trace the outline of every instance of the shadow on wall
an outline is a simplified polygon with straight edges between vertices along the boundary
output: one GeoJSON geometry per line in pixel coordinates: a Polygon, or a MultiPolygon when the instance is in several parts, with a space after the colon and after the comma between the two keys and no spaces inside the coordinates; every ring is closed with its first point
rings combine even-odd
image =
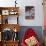
{"type": "Polygon", "coordinates": [[[42,26],[21,26],[20,28],[19,35],[20,43],[22,39],[26,30],[29,28],[31,28],[35,31],[40,42],[43,43],[43,33],[42,26]]]}

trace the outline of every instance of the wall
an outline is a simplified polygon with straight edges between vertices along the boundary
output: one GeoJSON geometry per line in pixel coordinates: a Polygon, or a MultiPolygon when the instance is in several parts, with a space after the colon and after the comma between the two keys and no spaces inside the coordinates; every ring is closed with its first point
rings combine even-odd
{"type": "MultiPolygon", "coordinates": [[[[28,0],[20,0],[22,1],[18,0],[17,1],[18,4],[16,5],[20,7],[19,12],[20,10],[19,15],[20,15],[19,18],[19,24],[22,26],[43,26],[43,12],[42,8],[43,8],[42,4],[42,0],[30,0],[32,1],[28,0]],[[33,20],[26,20],[25,17],[25,6],[34,6],[35,8],[35,19],[33,20]]],[[[0,0],[0,6],[4,7],[5,5],[5,7],[9,6],[7,7],[12,6],[10,7],[15,6],[15,5],[14,1],[16,0],[8,0],[10,1],[6,0],[0,0]]]]}
{"type": "Polygon", "coordinates": [[[27,30],[28,28],[32,28],[35,32],[36,33],[38,38],[41,43],[43,43],[43,33],[40,31],[42,31],[42,27],[40,26],[21,26],[19,33],[19,38],[21,43],[22,37],[23,39],[24,34],[27,30]]]}
{"type": "MultiPolygon", "coordinates": [[[[19,16],[19,24],[20,24],[20,26],[36,26],[36,27],[32,27],[32,28],[35,28],[35,30],[41,42],[42,42],[42,39],[41,38],[43,38],[43,30],[40,29],[42,28],[43,25],[43,6],[42,6],[42,0],[22,0],[20,1],[20,0],[17,0],[18,4],[17,6],[19,6],[19,14],[20,16],[19,16]],[[35,19],[34,20],[27,20],[25,19],[25,6],[34,6],[35,7],[35,19]],[[40,28],[39,26],[41,26],[40,28]],[[37,27],[38,26],[38,28],[37,27]]],[[[15,0],[10,0],[8,1],[8,0],[0,0],[0,6],[3,7],[5,6],[5,7],[10,7],[11,6],[11,7],[14,6],[15,4],[14,2],[15,0]]],[[[24,29],[22,29],[23,27],[21,27],[22,30],[20,30],[20,33],[23,33],[23,31],[25,31],[24,29]]],[[[12,17],[11,17],[12,18],[12,17]]],[[[25,27],[24,27],[25,28],[25,27]]],[[[21,34],[20,34],[21,35],[21,34]]]]}
{"type": "MultiPolygon", "coordinates": [[[[19,19],[22,26],[42,26],[43,24],[43,15],[42,12],[43,14],[42,9],[42,1],[40,0],[36,0],[38,1],[34,0],[36,1],[32,0],[33,1],[28,0],[27,1],[25,0],[21,3],[21,6],[20,11],[21,9],[20,14],[20,18],[19,19]],[[25,20],[25,6],[35,6],[35,19],[33,20],[25,20]],[[21,17],[21,21],[20,19],[21,17]],[[22,22],[22,20],[23,20],[23,21],[22,22]]],[[[22,1],[23,0],[21,0],[21,1],[22,1]]]]}

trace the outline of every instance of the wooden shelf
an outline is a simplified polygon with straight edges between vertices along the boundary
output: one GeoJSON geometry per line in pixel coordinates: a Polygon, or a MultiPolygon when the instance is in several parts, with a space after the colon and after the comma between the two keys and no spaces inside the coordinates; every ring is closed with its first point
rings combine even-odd
{"type": "Polygon", "coordinates": [[[19,41],[6,41],[4,42],[5,41],[1,42],[1,45],[6,46],[18,46],[19,41]]]}
{"type": "Polygon", "coordinates": [[[0,7],[0,10],[8,10],[6,9],[10,10],[15,9],[15,10],[19,10],[19,7],[0,7]]]}
{"type": "Polygon", "coordinates": [[[14,40],[16,41],[9,40],[11,41],[2,41],[6,43],[11,42],[9,43],[15,42],[19,42],[19,40],[14,40]]]}
{"type": "Polygon", "coordinates": [[[9,28],[13,30],[13,32],[15,28],[17,31],[18,32],[20,28],[19,24],[14,25],[16,24],[1,24],[0,27],[1,25],[1,30],[6,29],[4,28],[9,28]]]}
{"type": "MultiPolygon", "coordinates": [[[[7,28],[13,30],[15,32],[13,33],[17,32],[17,34],[20,28],[19,24],[18,23],[19,11],[19,7],[0,7],[0,12],[1,18],[0,31],[2,34],[3,32],[3,30],[7,28]],[[5,20],[5,16],[7,18],[7,16],[12,16],[16,17],[17,15],[17,24],[8,24],[7,19],[5,20]],[[6,12],[5,10],[8,10],[7,13],[8,11],[9,14],[5,14],[5,12],[6,12]],[[10,15],[10,11],[11,13],[13,9],[13,12],[14,14],[11,14],[10,15]],[[2,10],[4,10],[5,11],[3,14],[2,15],[2,10]],[[16,15],[14,12],[18,12],[17,13],[16,15]],[[6,22],[7,22],[7,23],[6,24],[6,22]],[[16,28],[16,31],[15,30],[16,28]]],[[[18,42],[20,42],[18,40],[16,41],[11,40],[7,41],[2,40],[3,37],[1,37],[0,46],[18,46],[18,42]]],[[[2,35],[1,34],[1,36],[2,36],[2,35]]],[[[13,36],[13,38],[14,38],[14,37],[13,36]]]]}

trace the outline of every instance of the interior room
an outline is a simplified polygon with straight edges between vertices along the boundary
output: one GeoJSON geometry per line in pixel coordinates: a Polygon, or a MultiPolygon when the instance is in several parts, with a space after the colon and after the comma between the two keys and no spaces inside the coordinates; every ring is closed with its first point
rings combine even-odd
{"type": "Polygon", "coordinates": [[[45,17],[46,13],[46,4],[45,0],[44,1],[42,0],[0,0],[0,46],[46,46],[46,32],[45,34],[46,28],[46,15],[45,17]]]}

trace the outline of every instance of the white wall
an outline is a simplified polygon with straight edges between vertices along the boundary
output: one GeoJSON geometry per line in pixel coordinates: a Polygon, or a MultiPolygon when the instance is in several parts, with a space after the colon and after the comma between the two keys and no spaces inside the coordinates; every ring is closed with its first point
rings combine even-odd
{"type": "MultiPolygon", "coordinates": [[[[42,0],[17,0],[18,4],[19,5],[16,5],[20,7],[19,12],[20,10],[19,15],[20,15],[19,18],[19,24],[22,26],[43,26],[43,13],[42,8],[43,8],[42,4],[42,0]],[[26,20],[25,17],[25,6],[35,6],[35,19],[33,20],[26,20]]],[[[7,7],[11,6],[15,6],[15,5],[14,1],[16,0],[8,0],[10,1],[6,0],[0,0],[0,6],[4,7],[5,5],[5,7],[9,6],[7,7]]]]}
{"type": "Polygon", "coordinates": [[[22,26],[24,25],[25,27],[25,25],[28,26],[42,26],[43,24],[43,20],[42,7],[42,1],[40,0],[30,0],[32,1],[28,0],[21,0],[21,6],[20,11],[21,9],[20,14],[21,21],[20,19],[19,19],[22,26]],[[33,20],[25,20],[25,6],[35,6],[35,19],[33,20]]]}

